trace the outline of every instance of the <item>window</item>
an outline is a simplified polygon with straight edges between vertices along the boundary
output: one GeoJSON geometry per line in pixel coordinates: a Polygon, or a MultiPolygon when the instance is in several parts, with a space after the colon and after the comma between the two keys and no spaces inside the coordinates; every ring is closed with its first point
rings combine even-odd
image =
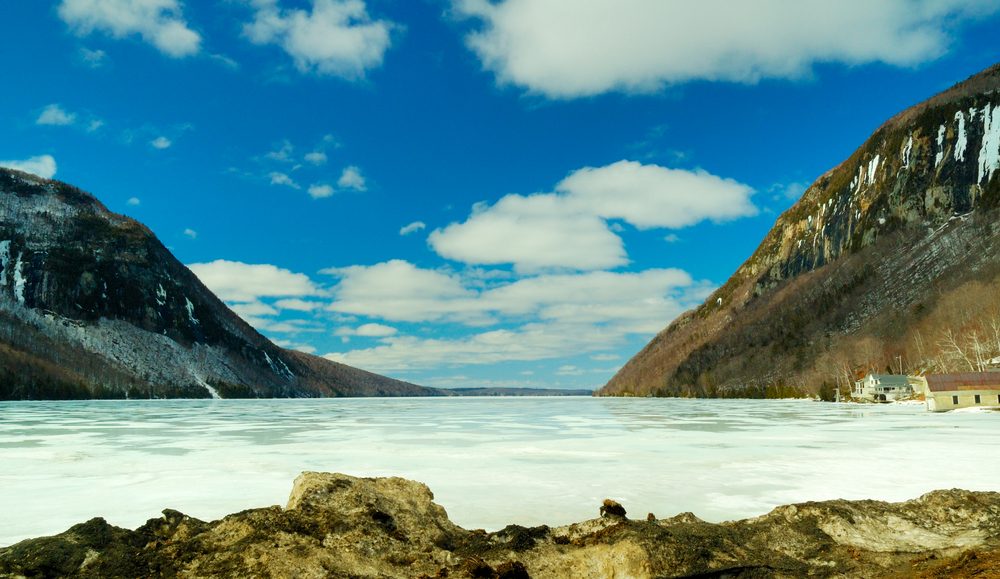
{"type": "Polygon", "coordinates": [[[981,404],[981,395],[977,394],[974,397],[976,405],[977,404],[981,404]]]}
{"type": "Polygon", "coordinates": [[[957,405],[958,403],[958,396],[952,396],[952,399],[953,405],[957,405]]]}

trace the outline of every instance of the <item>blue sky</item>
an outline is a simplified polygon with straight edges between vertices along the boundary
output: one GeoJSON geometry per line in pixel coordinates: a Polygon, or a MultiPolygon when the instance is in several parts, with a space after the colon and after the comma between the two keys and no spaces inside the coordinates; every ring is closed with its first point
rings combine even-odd
{"type": "Polygon", "coordinates": [[[0,59],[5,80],[0,96],[0,160],[92,191],[113,210],[139,219],[243,317],[277,343],[422,384],[444,386],[598,387],[675,316],[699,303],[750,255],[776,218],[812,180],[841,161],[889,116],[1000,60],[1000,3],[971,0],[853,2],[664,2],[660,0],[300,0],[60,0],[0,3],[0,59]]]}

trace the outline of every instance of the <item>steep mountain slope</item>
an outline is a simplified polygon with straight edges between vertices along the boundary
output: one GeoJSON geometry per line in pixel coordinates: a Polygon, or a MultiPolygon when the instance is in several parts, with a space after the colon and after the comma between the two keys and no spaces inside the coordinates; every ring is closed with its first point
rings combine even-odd
{"type": "MultiPolygon", "coordinates": [[[[867,369],[906,371],[946,367],[956,359],[972,362],[969,345],[954,336],[984,331],[983,318],[1000,318],[1000,226],[1000,91],[999,64],[890,119],[844,162],[819,178],[788,211],[781,215],[754,254],[701,306],[677,319],[628,362],[599,393],[606,395],[639,395],[778,396],[829,387],[867,369]]],[[[987,348],[977,339],[974,347],[980,357],[1000,348],[1000,337],[987,348]]]]}
{"type": "Polygon", "coordinates": [[[0,399],[120,397],[289,397],[312,396],[425,395],[436,392],[275,346],[228,309],[139,222],[110,212],[92,196],[66,184],[0,168],[0,399]]]}

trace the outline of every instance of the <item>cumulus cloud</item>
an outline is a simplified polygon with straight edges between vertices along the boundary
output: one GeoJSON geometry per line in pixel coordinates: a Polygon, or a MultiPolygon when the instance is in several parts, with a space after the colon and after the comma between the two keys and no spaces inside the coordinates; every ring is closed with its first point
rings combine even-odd
{"type": "Polygon", "coordinates": [[[337,182],[338,186],[343,189],[351,189],[357,191],[362,192],[367,190],[366,180],[358,166],[349,166],[344,168],[337,182]]]}
{"type": "Polygon", "coordinates": [[[354,336],[363,337],[386,337],[394,335],[398,333],[397,329],[390,326],[374,323],[366,323],[355,328],[345,327],[339,328],[335,331],[335,335],[343,337],[350,337],[354,336]]]}
{"type": "Polygon", "coordinates": [[[184,235],[190,239],[196,239],[198,235],[197,231],[194,230],[190,228],[188,228],[183,231],[184,235]]]}
{"type": "Polygon", "coordinates": [[[107,55],[105,51],[98,49],[92,50],[82,46],[78,52],[80,61],[85,65],[92,68],[99,68],[105,64],[107,60],[107,55]]]}
{"type": "MultiPolygon", "coordinates": [[[[180,3],[176,0],[62,0],[58,8],[59,17],[76,33],[82,36],[97,31],[106,33],[115,38],[137,35],[166,55],[175,58],[187,57],[199,52],[201,40],[200,35],[189,27],[183,16],[180,3]]],[[[97,63],[103,60],[103,53],[92,61],[97,63]]],[[[89,51],[88,56],[98,56],[89,51]]]]}
{"type": "Polygon", "coordinates": [[[287,186],[296,189],[302,188],[287,174],[280,172],[271,172],[269,175],[270,184],[272,185],[287,186]]]}
{"type": "Polygon", "coordinates": [[[41,155],[22,160],[8,160],[4,161],[0,160],[0,167],[17,170],[33,174],[45,179],[50,179],[54,177],[57,171],[57,164],[54,158],[50,155],[41,155]]]}
{"type": "Polygon", "coordinates": [[[163,150],[169,148],[173,144],[171,140],[163,136],[159,136],[151,141],[150,145],[156,149],[163,150]]]}
{"type": "Polygon", "coordinates": [[[581,274],[552,274],[521,279],[484,288],[478,287],[476,279],[466,279],[454,273],[420,268],[402,259],[368,266],[354,266],[324,271],[341,278],[332,291],[335,299],[328,309],[343,314],[357,315],[392,321],[415,322],[456,322],[472,326],[479,326],[512,319],[600,325],[612,322],[627,333],[651,333],[659,330],[670,319],[707,296],[711,286],[693,280],[685,271],[674,269],[654,269],[631,273],[621,273],[600,271],[581,274]]]}
{"type": "Polygon", "coordinates": [[[375,265],[325,269],[321,272],[341,278],[333,290],[336,300],[328,307],[333,312],[368,316],[397,321],[431,321],[460,315],[462,308],[477,309],[471,302],[475,297],[475,293],[465,287],[458,276],[434,270],[422,269],[404,260],[392,260],[375,265]]]}
{"type": "Polygon", "coordinates": [[[705,220],[720,222],[756,214],[757,210],[750,199],[754,189],[733,180],[721,178],[701,170],[687,171],[623,160],[605,167],[587,167],[576,171],[556,185],[556,192],[530,195],[507,195],[493,205],[477,204],[467,220],[432,232],[428,242],[441,257],[469,264],[513,264],[521,272],[555,269],[593,270],[613,268],[627,263],[627,255],[621,238],[613,230],[618,225],[607,220],[621,220],[641,229],[686,227],[705,220]]]}
{"type": "Polygon", "coordinates": [[[361,0],[314,0],[311,11],[282,8],[277,0],[255,0],[254,20],[244,26],[244,35],[256,44],[277,44],[290,56],[299,70],[305,73],[311,72],[351,79],[363,78],[368,70],[379,67],[391,42],[390,34],[393,24],[383,20],[372,20],[368,13],[366,3],[361,0]]]}
{"type": "Polygon", "coordinates": [[[564,0],[453,0],[456,13],[478,20],[481,26],[466,37],[467,44],[501,83],[513,84],[552,98],[574,98],[612,91],[652,92],[668,84],[699,80],[751,83],[764,78],[798,78],[808,75],[816,63],[834,62],[855,65],[877,62],[898,66],[911,66],[937,58],[947,50],[955,23],[998,11],[997,3],[980,0],[913,1],[899,0],[829,2],[825,0],[770,0],[677,2],[658,0],[592,0],[567,4],[564,0]]]}
{"type": "Polygon", "coordinates": [[[141,204],[141,200],[139,198],[135,197],[130,197],[127,201],[127,205],[132,206],[138,206],[141,204]]]}
{"type": "Polygon", "coordinates": [[[75,113],[71,113],[62,108],[59,104],[50,104],[44,108],[36,120],[36,124],[40,125],[59,126],[68,126],[75,123],[77,116],[75,113]]]}
{"type": "Polygon", "coordinates": [[[304,156],[304,160],[314,165],[322,165],[326,163],[328,159],[326,153],[322,151],[314,151],[309,153],[304,156]]]}
{"type": "Polygon", "coordinates": [[[310,301],[294,298],[277,300],[274,304],[274,306],[280,309],[304,312],[310,312],[321,308],[324,304],[314,301],[310,301]]]}
{"type": "Polygon", "coordinates": [[[308,189],[308,194],[315,199],[326,198],[331,196],[335,193],[333,187],[327,184],[313,184],[308,189]]]}
{"type": "Polygon", "coordinates": [[[298,297],[322,295],[320,289],[304,274],[297,273],[268,264],[251,264],[220,259],[212,262],[189,264],[189,269],[212,291],[221,299],[228,302],[252,303],[257,301],[262,297],[298,297]]]}
{"type": "Polygon", "coordinates": [[[422,230],[426,228],[426,224],[421,221],[414,221],[400,228],[399,233],[402,237],[416,232],[422,230]]]}

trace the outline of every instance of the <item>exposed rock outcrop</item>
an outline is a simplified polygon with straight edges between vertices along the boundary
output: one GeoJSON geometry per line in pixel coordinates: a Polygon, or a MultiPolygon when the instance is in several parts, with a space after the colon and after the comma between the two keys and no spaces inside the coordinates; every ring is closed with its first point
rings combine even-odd
{"type": "Polygon", "coordinates": [[[702,306],[677,318],[621,369],[598,394],[726,396],[761,395],[765,388],[788,385],[815,389],[821,381],[850,376],[855,369],[881,371],[898,357],[906,359],[914,372],[925,370],[935,357],[936,335],[914,346],[904,341],[925,317],[961,301],[948,293],[962,289],[963,284],[996,284],[1000,272],[1000,65],[996,65],[936,96],[891,118],[846,160],[817,179],[796,204],[781,215],[753,255],[702,306]],[[882,353],[855,355],[851,350],[856,343],[861,350],[885,349],[882,353]]]}
{"type": "Polygon", "coordinates": [[[183,397],[296,397],[319,396],[426,395],[438,392],[359,370],[318,357],[279,348],[239,318],[166,249],[148,228],[132,219],[111,212],[93,196],[67,184],[0,167],[0,399],[183,397]]]}
{"type": "Polygon", "coordinates": [[[287,506],[248,510],[205,523],[171,510],[133,531],[117,528],[98,518],[76,526],[57,536],[28,540],[0,550],[0,577],[334,577],[635,578],[658,577],[985,577],[1000,570],[1000,492],[935,491],[905,503],[839,500],[783,506],[759,518],[718,524],[704,523],[688,512],[669,519],[628,520],[621,505],[611,501],[600,507],[606,516],[559,528],[509,526],[495,533],[462,529],[451,522],[426,485],[398,478],[361,479],[339,474],[303,473],[296,480],[287,506]]]}

